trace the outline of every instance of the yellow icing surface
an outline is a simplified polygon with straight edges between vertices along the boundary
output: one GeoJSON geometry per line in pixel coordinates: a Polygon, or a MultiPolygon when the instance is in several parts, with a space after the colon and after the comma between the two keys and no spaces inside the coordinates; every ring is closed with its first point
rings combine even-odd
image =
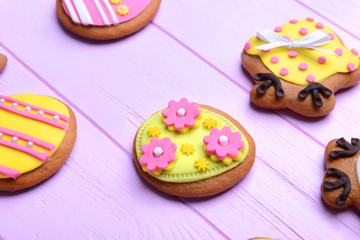
{"type": "MultiPolygon", "coordinates": [[[[336,48],[341,48],[344,53],[340,56],[334,55],[318,50],[313,50],[306,48],[296,48],[290,49],[286,47],[273,48],[268,52],[253,48],[267,43],[254,36],[247,42],[251,43],[251,48],[245,51],[251,55],[258,55],[264,64],[269,70],[282,79],[298,85],[307,85],[310,83],[305,79],[309,75],[313,75],[315,78],[315,82],[319,82],[327,78],[336,73],[345,73],[349,72],[347,66],[349,63],[353,63],[356,69],[359,65],[359,57],[354,54],[342,44],[337,36],[331,29],[324,25],[323,29],[326,33],[330,33],[335,36],[333,40],[326,44],[318,47],[334,52],[336,48]],[[299,54],[294,58],[289,57],[287,53],[291,50],[294,50],[299,54]],[[300,70],[298,66],[301,63],[305,63],[308,65],[308,69],[304,71],[300,70]],[[281,75],[279,71],[283,68],[287,68],[290,72],[285,76],[281,75]],[[271,63],[270,60],[272,56],[276,56],[280,59],[278,63],[271,63]],[[320,56],[326,57],[326,62],[322,64],[317,61],[320,56]]],[[[299,40],[304,36],[299,33],[299,30],[303,27],[307,29],[307,34],[317,30],[316,25],[316,21],[311,22],[306,20],[298,20],[296,24],[289,23],[282,26],[283,30],[277,33],[281,36],[288,36],[292,40],[299,40]]]]}
{"type": "Polygon", "coordinates": [[[149,172],[152,176],[160,180],[170,182],[192,182],[197,181],[215,176],[227,171],[235,167],[243,161],[247,155],[249,150],[249,145],[244,135],[242,133],[242,140],[245,144],[244,148],[239,151],[242,153],[242,159],[234,162],[227,166],[220,161],[214,161],[210,160],[210,155],[206,154],[204,149],[205,145],[203,141],[204,136],[210,135],[210,129],[203,126],[203,122],[207,119],[213,118],[217,120],[217,128],[221,129],[225,126],[230,126],[233,132],[241,132],[236,126],[223,116],[208,110],[202,108],[198,108],[202,111],[199,127],[195,128],[191,128],[188,132],[184,134],[177,131],[169,131],[167,127],[163,122],[162,110],[156,113],[144,122],[140,128],[136,138],[136,148],[137,160],[142,156],[141,146],[150,142],[151,137],[147,133],[149,129],[155,126],[159,127],[161,131],[159,138],[169,137],[172,143],[176,143],[177,147],[176,153],[177,158],[173,163],[173,168],[169,171],[163,170],[159,176],[149,172]],[[188,151],[181,151],[181,147],[185,146],[190,149],[189,145],[193,146],[195,150],[190,152],[188,151]],[[204,166],[205,161],[210,163],[204,166]]]}
{"type": "MultiPolygon", "coordinates": [[[[55,145],[56,149],[52,152],[35,144],[32,149],[41,152],[47,152],[51,157],[56,151],[66,135],[66,131],[56,127],[34,120],[0,109],[0,126],[9,129],[26,134],[44,141],[55,145]]],[[[25,173],[35,169],[42,165],[42,161],[32,156],[22,152],[0,145],[0,165],[25,173]]],[[[10,97],[32,105],[56,112],[69,117],[69,112],[67,106],[55,99],[50,97],[37,95],[24,94],[22,95],[14,95],[10,97]]],[[[4,135],[2,139],[7,141],[11,141],[11,136],[4,135]]],[[[27,142],[20,139],[17,144],[25,146],[27,142]]],[[[24,111],[24,107],[19,105],[18,110],[24,111]]],[[[9,177],[1,174],[0,174],[0,179],[9,177]]],[[[53,118],[45,113],[43,116],[49,118],[53,118]]],[[[59,122],[68,125],[65,121],[60,120],[59,122]]],[[[6,105],[10,106],[12,104],[6,101],[6,105]]],[[[32,110],[31,113],[36,114],[37,111],[32,110]]]]}

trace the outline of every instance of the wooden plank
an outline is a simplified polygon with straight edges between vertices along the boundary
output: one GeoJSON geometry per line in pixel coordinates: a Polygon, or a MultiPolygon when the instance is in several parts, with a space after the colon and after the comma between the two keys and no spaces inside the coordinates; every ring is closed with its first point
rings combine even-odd
{"type": "MultiPolygon", "coordinates": [[[[38,186],[15,194],[0,192],[0,211],[2,216],[0,220],[0,235],[5,239],[51,239],[55,236],[61,239],[117,239],[125,236],[130,239],[167,237],[172,238],[195,238],[224,239],[223,234],[204,220],[190,208],[174,197],[159,194],[151,189],[139,178],[132,161],[131,156],[117,147],[79,113],[75,112],[77,117],[78,125],[78,138],[72,154],[60,171],[52,177],[38,186]]],[[[22,93],[30,93],[48,95],[57,98],[57,96],[37,79],[2,48],[0,48],[0,52],[5,53],[9,58],[7,69],[0,76],[0,92],[7,95],[22,93]]]]}
{"type": "MultiPolygon", "coordinates": [[[[60,31],[57,23],[51,22],[41,27],[41,31],[30,42],[19,44],[18,34],[12,33],[9,27],[0,32],[2,36],[7,36],[1,41],[40,75],[40,80],[50,84],[54,91],[59,91],[91,119],[129,151],[131,147],[131,139],[140,123],[156,110],[162,108],[170,98],[179,98],[185,94],[193,100],[212,105],[232,114],[235,118],[240,120],[253,135],[258,145],[258,156],[269,164],[265,166],[275,172],[275,178],[292,183],[280,192],[280,196],[286,198],[288,191],[292,193],[295,188],[300,199],[298,207],[308,210],[315,210],[314,217],[321,225],[321,229],[326,229],[329,224],[327,212],[322,213],[319,191],[320,179],[323,172],[322,159],[322,148],[312,139],[304,136],[292,126],[271,112],[259,110],[248,105],[248,98],[242,89],[248,89],[253,85],[242,73],[238,72],[239,56],[242,47],[241,40],[245,41],[250,36],[243,36],[243,32],[252,33],[256,26],[251,23],[248,30],[237,29],[230,38],[220,34],[230,34],[227,24],[236,29],[234,25],[226,21],[213,24],[208,16],[221,9],[212,8],[204,10],[203,5],[188,1],[178,6],[164,3],[156,20],[157,26],[150,26],[138,34],[119,42],[113,42],[105,44],[97,44],[72,38],[60,31]],[[169,41],[171,35],[166,36],[161,29],[168,30],[162,21],[160,26],[158,22],[164,13],[173,15],[166,18],[170,23],[185,24],[188,20],[176,16],[176,11],[182,11],[189,18],[195,16],[208,22],[204,25],[197,25],[199,20],[190,21],[185,30],[179,41],[169,41]],[[188,42],[193,43],[195,37],[200,38],[196,43],[203,46],[203,52],[196,51],[184,52],[188,42]],[[286,141],[295,138],[302,148],[286,141]],[[56,61],[49,62],[49,52],[56,56],[56,61]],[[222,26],[217,28],[219,37],[214,39],[214,26],[222,26]],[[103,69],[97,70],[98,60],[102,61],[103,69]],[[232,73],[238,74],[240,78],[229,77],[232,73]],[[202,63],[210,55],[212,61],[202,63]],[[306,153],[302,163],[298,158],[306,153]],[[299,168],[310,172],[299,173],[299,168]],[[198,54],[199,61],[194,60],[194,55],[198,54]],[[215,70],[209,69],[209,64],[215,66],[215,70]],[[310,198],[300,192],[309,192],[310,198]],[[313,199],[317,208],[311,208],[313,199]],[[237,79],[241,79],[245,84],[240,85],[237,79]],[[109,118],[109,112],[114,113],[113,118],[109,118]],[[222,42],[221,51],[216,48],[222,42]],[[216,66],[227,67],[226,71],[216,66]],[[81,66],[85,61],[88,66],[81,66]],[[290,157],[291,162],[284,161],[290,157]],[[200,12],[204,17],[198,17],[200,12]],[[39,47],[44,50],[38,52],[39,47]],[[82,59],[85,55],[86,61],[82,59]]],[[[281,205],[270,202],[267,196],[255,203],[253,195],[248,195],[243,202],[250,203],[253,211],[245,214],[239,209],[223,204],[215,208],[201,209],[201,213],[230,236],[234,234],[232,222],[226,219],[218,219],[217,211],[225,211],[233,216],[244,216],[255,223],[258,218],[262,224],[270,223],[279,224],[284,236],[302,236],[303,232],[308,230],[305,226],[290,219],[286,212],[292,211],[294,206],[287,203],[281,205]],[[250,215],[261,207],[261,216],[253,217],[250,215]],[[288,220],[296,231],[292,232],[285,224],[288,220]]],[[[353,237],[352,229],[356,227],[356,216],[351,212],[345,212],[333,220],[341,227],[330,229],[328,233],[338,236],[342,231],[346,236],[353,237]]],[[[224,6],[234,12],[218,11],[225,20],[239,14],[239,4],[224,6]]],[[[29,3],[19,7],[23,16],[29,18],[31,14],[29,3]]],[[[30,36],[36,25],[29,23],[26,27],[26,31],[20,33],[23,37],[30,36]]],[[[35,23],[44,22],[49,15],[32,17],[35,23]]],[[[274,180],[270,179],[260,190],[272,189],[274,180]]],[[[268,229],[261,229],[263,233],[275,233],[277,228],[270,225],[268,229]]],[[[268,171],[258,167],[252,170],[268,177],[268,171]]],[[[222,203],[227,201],[227,193],[214,198],[222,203]]],[[[245,232],[261,233],[254,225],[245,232]]],[[[252,194],[258,188],[252,185],[245,190],[252,194]]],[[[41,3],[46,13],[51,3],[41,3]]],[[[241,196],[245,193],[237,188],[233,191],[241,196]]],[[[279,24],[291,17],[286,15],[281,18],[279,24]]],[[[298,6],[285,3],[281,8],[298,6]]],[[[312,233],[321,236],[321,232],[312,229],[312,233]]],[[[256,23],[265,22],[266,15],[256,23]]],[[[232,197],[228,200],[235,202],[239,198],[232,197]]],[[[306,221],[303,215],[296,219],[306,221]]],[[[305,12],[297,10],[300,16],[305,12]]],[[[171,29],[177,29],[175,25],[171,25],[171,29]]],[[[244,9],[242,17],[247,16],[244,9]]],[[[238,186],[246,185],[244,181],[238,186]]],[[[355,229],[355,234],[360,233],[355,229]]]]}

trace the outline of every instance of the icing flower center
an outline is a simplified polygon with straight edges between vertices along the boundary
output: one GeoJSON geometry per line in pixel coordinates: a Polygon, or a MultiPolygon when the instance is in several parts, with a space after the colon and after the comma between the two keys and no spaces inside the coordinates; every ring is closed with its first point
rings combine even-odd
{"type": "Polygon", "coordinates": [[[224,135],[221,135],[219,138],[219,144],[222,146],[227,146],[228,144],[228,137],[224,135]]]}
{"type": "Polygon", "coordinates": [[[156,147],[153,152],[155,157],[156,158],[160,158],[163,154],[163,149],[160,147],[156,147]]]}
{"type": "Polygon", "coordinates": [[[185,109],[183,108],[179,108],[177,111],[177,116],[180,117],[184,117],[186,113],[185,109]]]}

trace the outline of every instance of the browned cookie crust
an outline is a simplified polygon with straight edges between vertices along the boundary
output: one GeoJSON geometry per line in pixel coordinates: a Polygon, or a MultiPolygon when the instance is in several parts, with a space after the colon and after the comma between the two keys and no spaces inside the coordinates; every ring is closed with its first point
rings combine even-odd
{"type": "MultiPolygon", "coordinates": [[[[287,108],[304,116],[311,117],[316,117],[323,116],[331,112],[335,106],[335,98],[334,93],[341,89],[350,87],[356,84],[360,79],[360,68],[358,68],[354,71],[349,73],[337,73],[322,81],[321,80],[321,85],[333,92],[329,97],[321,93],[320,94],[322,105],[321,107],[316,106],[313,101],[313,97],[310,93],[304,100],[299,97],[299,93],[306,87],[291,83],[280,78],[279,79],[285,94],[284,97],[280,97],[276,96],[275,89],[273,85],[269,87],[265,94],[261,95],[257,94],[257,88],[264,82],[254,80],[256,84],[250,92],[250,100],[256,105],[263,108],[276,110],[287,109],[287,108]]],[[[247,70],[252,77],[259,73],[271,73],[271,71],[264,65],[259,57],[254,55],[250,55],[243,51],[241,55],[243,67],[247,70]]]]}
{"type": "Polygon", "coordinates": [[[1,54],[0,55],[0,72],[2,72],[2,71],[5,67],[7,63],[7,59],[5,55],[1,54]]]}
{"type": "Polygon", "coordinates": [[[161,0],[153,0],[146,9],[137,16],[130,20],[120,24],[112,26],[86,26],[74,23],[64,10],[62,6],[61,0],[57,0],[56,6],[59,19],[69,31],[70,31],[85,38],[97,40],[107,40],[120,38],[131,34],[138,31],[144,27],[152,20],[156,13],[160,5],[161,0]]]}
{"type": "Polygon", "coordinates": [[[244,161],[234,168],[217,176],[195,182],[183,183],[174,183],[161,181],[153,177],[148,173],[143,171],[137,159],[135,142],[136,136],[134,140],[133,151],[134,161],[140,175],[149,183],[159,190],[175,196],[184,197],[202,197],[214,195],[222,192],[233,186],[243,178],[250,170],[255,160],[255,144],[253,139],[243,127],[234,119],[227,114],[219,110],[209,106],[203,105],[199,105],[201,107],[222,115],[234,124],[245,136],[249,144],[249,152],[244,161]]]}
{"type": "Polygon", "coordinates": [[[325,202],[330,206],[334,208],[345,208],[351,206],[353,206],[360,211],[360,188],[357,176],[356,167],[356,160],[359,156],[360,143],[359,139],[353,138],[350,143],[343,138],[339,139],[335,139],[328,143],[325,153],[325,162],[326,170],[321,187],[322,196],[325,202]]]}
{"type": "Polygon", "coordinates": [[[8,179],[0,179],[0,191],[8,191],[12,192],[20,190],[31,187],[45,180],[51,176],[59,170],[63,165],[70,154],[72,150],[77,136],[76,132],[77,126],[76,122],[76,118],[73,111],[68,107],[70,118],[68,129],[64,138],[61,144],[58,149],[50,159],[39,167],[34,170],[24,174],[20,176],[16,179],[6,178],[8,179]]]}

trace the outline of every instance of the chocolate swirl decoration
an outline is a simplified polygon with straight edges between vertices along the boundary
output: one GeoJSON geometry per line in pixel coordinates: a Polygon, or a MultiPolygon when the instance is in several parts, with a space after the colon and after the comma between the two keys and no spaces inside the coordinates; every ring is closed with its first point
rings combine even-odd
{"type": "Polygon", "coordinates": [[[351,144],[347,142],[344,138],[341,138],[337,140],[336,143],[345,150],[342,150],[332,151],[329,153],[329,157],[333,159],[335,159],[347,157],[351,157],[358,153],[358,152],[360,149],[360,140],[357,138],[352,138],[351,140],[351,144]]]}
{"type": "Polygon", "coordinates": [[[264,81],[263,83],[258,86],[256,90],[257,94],[261,96],[265,94],[268,89],[271,85],[274,85],[275,89],[275,93],[277,98],[283,98],[285,95],[282,85],[279,78],[274,74],[272,73],[257,73],[256,75],[255,73],[254,79],[257,81],[264,81]]]}
{"type": "Polygon", "coordinates": [[[310,84],[309,85],[299,92],[298,97],[303,100],[311,93],[312,97],[313,104],[317,107],[319,108],[323,106],[323,103],[321,97],[320,99],[320,94],[327,98],[331,96],[332,95],[332,91],[321,84],[316,82],[310,84]]]}
{"type": "Polygon", "coordinates": [[[325,190],[332,190],[340,188],[340,187],[344,187],[344,191],[339,195],[335,202],[337,204],[336,205],[340,206],[344,205],[349,194],[351,189],[351,185],[350,180],[346,173],[334,168],[328,168],[326,174],[327,177],[335,177],[339,178],[337,181],[333,182],[325,181],[323,186],[325,190]]]}

